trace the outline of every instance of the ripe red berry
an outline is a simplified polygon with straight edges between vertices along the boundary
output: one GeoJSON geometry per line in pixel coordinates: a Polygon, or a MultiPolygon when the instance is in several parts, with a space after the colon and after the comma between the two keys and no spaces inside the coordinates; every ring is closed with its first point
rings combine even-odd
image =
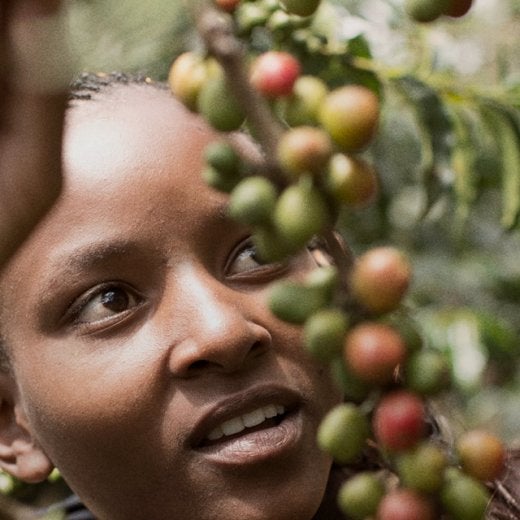
{"type": "Polygon", "coordinates": [[[396,390],[382,398],[375,410],[373,418],[373,429],[376,439],[382,446],[390,451],[404,451],[416,445],[424,436],[426,432],[425,409],[423,401],[416,395],[404,390],[396,390]]]}
{"type": "Polygon", "coordinates": [[[277,149],[277,155],[280,165],[285,171],[295,175],[306,173],[314,173],[318,174],[324,170],[329,159],[332,153],[332,144],[327,134],[322,130],[309,126],[302,126],[287,130],[280,139],[277,149]]]}
{"type": "Polygon", "coordinates": [[[403,362],[406,352],[406,347],[401,337],[394,329],[387,325],[378,323],[366,322],[358,325],[351,330],[346,337],[344,349],[344,359],[349,369],[361,380],[373,384],[383,385],[391,381],[398,366],[403,362]]]}
{"type": "Polygon", "coordinates": [[[281,51],[267,51],[256,58],[252,65],[251,70],[250,80],[253,86],[261,93],[267,97],[271,98],[275,98],[288,95],[292,93],[294,84],[300,73],[300,63],[296,58],[287,52],[281,51]]]}
{"type": "Polygon", "coordinates": [[[409,489],[395,489],[386,494],[381,501],[377,513],[377,520],[433,520],[437,518],[434,505],[431,500],[424,496],[409,489]]]}
{"type": "Polygon", "coordinates": [[[498,438],[487,432],[479,430],[473,430],[463,434],[457,441],[456,446],[456,450],[462,467],[466,473],[482,481],[490,481],[499,477],[503,470],[506,456],[503,444],[498,438]]]}
{"type": "Polygon", "coordinates": [[[399,305],[409,285],[411,277],[411,267],[404,254],[393,246],[373,248],[360,257],[352,272],[351,279],[351,287],[355,298],[369,311],[376,314],[386,313],[395,310],[399,305]]]}
{"type": "Polygon", "coordinates": [[[216,6],[222,10],[229,13],[235,12],[234,11],[240,2],[242,0],[214,0],[216,6]]]}
{"type": "Polygon", "coordinates": [[[458,18],[464,16],[471,8],[474,0],[450,0],[447,6],[443,12],[443,14],[453,17],[458,18]]]}

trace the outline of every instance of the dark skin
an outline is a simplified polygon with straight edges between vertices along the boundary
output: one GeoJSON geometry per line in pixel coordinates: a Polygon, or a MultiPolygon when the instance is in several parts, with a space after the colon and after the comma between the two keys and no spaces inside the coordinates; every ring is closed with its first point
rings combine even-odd
{"type": "MultiPolygon", "coordinates": [[[[29,234],[40,219],[54,202],[61,189],[61,177],[60,156],[63,118],[66,98],[66,86],[39,91],[21,71],[34,68],[35,63],[15,61],[16,49],[26,44],[34,35],[33,24],[55,14],[61,3],[55,0],[16,0],[3,0],[0,4],[0,195],[0,268],[29,234]]],[[[37,43],[41,48],[45,48],[45,37],[37,43]]]]}
{"type": "Polygon", "coordinates": [[[265,305],[270,282],[284,278],[301,278],[317,265],[308,251],[285,264],[260,264],[249,239],[250,231],[225,217],[226,196],[211,190],[201,179],[203,148],[217,137],[201,119],[189,113],[165,91],[144,85],[118,86],[68,110],[64,150],[65,183],[61,197],[10,261],[1,280],[2,326],[11,354],[13,373],[3,377],[4,417],[0,455],[4,469],[28,481],[42,480],[55,465],[96,516],[105,520],[186,518],[203,520],[227,518],[285,520],[311,520],[322,502],[332,461],[315,446],[315,434],[322,416],[342,398],[324,367],[305,354],[301,344],[301,329],[276,320],[265,305]],[[237,421],[259,423],[231,436],[237,421]]]}

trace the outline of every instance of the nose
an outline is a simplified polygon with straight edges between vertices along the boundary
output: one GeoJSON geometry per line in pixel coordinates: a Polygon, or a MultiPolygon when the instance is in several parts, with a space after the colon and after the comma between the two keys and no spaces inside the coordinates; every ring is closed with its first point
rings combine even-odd
{"type": "Polygon", "coordinates": [[[235,291],[207,273],[198,273],[191,269],[185,269],[182,277],[183,309],[185,333],[179,342],[173,346],[169,355],[169,370],[177,377],[190,377],[210,371],[230,373],[243,369],[268,350],[272,342],[271,334],[264,326],[252,321],[252,317],[247,315],[248,309],[258,307],[256,300],[251,307],[245,303],[245,294],[235,291]]]}

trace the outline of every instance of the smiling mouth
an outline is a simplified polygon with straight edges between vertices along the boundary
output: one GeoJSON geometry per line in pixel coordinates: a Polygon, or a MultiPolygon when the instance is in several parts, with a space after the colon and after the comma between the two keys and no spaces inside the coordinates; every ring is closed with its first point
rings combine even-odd
{"type": "Polygon", "coordinates": [[[213,429],[209,433],[203,440],[200,447],[210,446],[221,442],[226,441],[261,430],[277,426],[281,423],[286,414],[286,410],[284,406],[276,404],[271,404],[257,408],[252,411],[230,419],[225,421],[213,429]]]}

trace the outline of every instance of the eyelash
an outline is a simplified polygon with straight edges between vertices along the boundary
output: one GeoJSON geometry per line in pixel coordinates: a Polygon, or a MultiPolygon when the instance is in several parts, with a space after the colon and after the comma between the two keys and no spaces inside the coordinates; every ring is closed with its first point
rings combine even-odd
{"type": "Polygon", "coordinates": [[[256,257],[256,248],[250,236],[239,244],[232,253],[229,261],[226,265],[224,270],[227,277],[233,279],[247,279],[254,278],[262,281],[264,277],[273,277],[287,270],[288,266],[288,262],[263,262],[256,257]],[[233,265],[239,260],[241,256],[245,255],[248,251],[252,252],[243,257],[246,259],[252,259],[257,265],[242,272],[235,273],[231,273],[233,265]]]}
{"type": "MultiPolygon", "coordinates": [[[[118,323],[138,308],[144,302],[144,298],[131,286],[121,281],[107,281],[92,288],[85,292],[70,305],[65,315],[64,320],[73,326],[80,327],[109,327],[118,323]],[[101,300],[96,304],[96,299],[112,290],[118,292],[122,291],[131,304],[125,309],[121,311],[113,310],[114,314],[91,320],[87,319],[82,319],[82,315],[89,311],[89,306],[102,305],[108,303],[101,300]]],[[[256,248],[251,238],[250,236],[239,244],[232,253],[229,260],[224,269],[225,274],[228,279],[239,281],[247,281],[266,282],[286,271],[288,267],[287,262],[263,263],[256,256],[256,248]],[[232,272],[233,265],[242,259],[246,261],[250,259],[256,264],[252,267],[236,272],[232,272]]],[[[95,307],[92,312],[96,312],[95,307]]]]}
{"type": "MultiPolygon", "coordinates": [[[[66,318],[68,322],[76,326],[87,326],[97,324],[104,324],[108,326],[116,323],[142,304],[143,298],[139,295],[137,291],[125,283],[117,281],[111,281],[96,286],[84,293],[77,299],[73,303],[66,314],[66,318]],[[88,310],[89,305],[93,304],[97,298],[111,291],[123,291],[128,301],[133,303],[129,308],[109,316],[103,317],[97,320],[82,320],[81,315],[88,310]]],[[[108,302],[99,301],[100,306],[108,302]]]]}

